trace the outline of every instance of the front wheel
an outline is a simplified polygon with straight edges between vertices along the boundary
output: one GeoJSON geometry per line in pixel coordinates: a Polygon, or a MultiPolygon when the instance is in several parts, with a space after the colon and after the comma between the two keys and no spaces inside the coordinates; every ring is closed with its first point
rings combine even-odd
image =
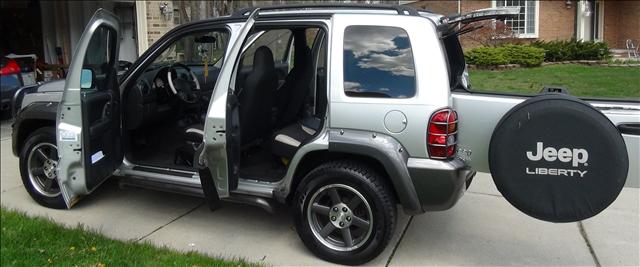
{"type": "Polygon", "coordinates": [[[41,205],[49,208],[62,209],[67,208],[62,195],[58,182],[57,175],[58,153],[56,143],[54,127],[44,127],[33,132],[27,139],[20,153],[19,166],[23,184],[27,191],[33,199],[41,205]]]}
{"type": "Polygon", "coordinates": [[[392,237],[396,221],[396,208],[394,200],[387,185],[380,175],[367,166],[356,162],[331,162],[322,165],[311,171],[303,180],[297,190],[295,198],[296,203],[295,222],[297,232],[304,243],[312,252],[321,258],[334,263],[353,265],[363,264],[374,258],[382,252],[392,237]]]}

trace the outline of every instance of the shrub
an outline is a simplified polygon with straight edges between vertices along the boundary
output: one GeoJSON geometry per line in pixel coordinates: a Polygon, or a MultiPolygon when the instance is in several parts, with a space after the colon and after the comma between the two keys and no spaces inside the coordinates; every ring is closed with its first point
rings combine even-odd
{"type": "Polygon", "coordinates": [[[478,65],[482,66],[501,65],[507,64],[510,62],[504,56],[503,52],[499,48],[491,47],[479,47],[471,50],[465,53],[465,60],[470,64],[478,65]]]}
{"type": "Polygon", "coordinates": [[[545,56],[545,61],[555,62],[559,61],[578,60],[605,60],[611,58],[611,53],[606,43],[600,42],[586,41],[588,42],[573,40],[565,40],[563,41],[536,41],[531,44],[532,46],[544,49],[546,51],[545,56]]]}
{"type": "Polygon", "coordinates": [[[540,48],[533,47],[528,45],[506,45],[498,48],[502,50],[504,57],[508,59],[510,64],[518,64],[526,66],[537,66],[541,65],[545,58],[545,50],[540,48]]]}
{"type": "Polygon", "coordinates": [[[465,57],[466,63],[482,66],[489,66],[509,64],[518,64],[526,66],[539,66],[543,61],[545,57],[545,51],[542,49],[525,45],[515,45],[511,44],[498,47],[479,47],[466,52],[465,57]]]}

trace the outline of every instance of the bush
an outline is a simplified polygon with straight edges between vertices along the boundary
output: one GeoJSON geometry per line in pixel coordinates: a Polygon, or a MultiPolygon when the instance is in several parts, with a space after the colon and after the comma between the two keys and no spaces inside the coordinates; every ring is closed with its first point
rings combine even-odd
{"type": "Polygon", "coordinates": [[[510,64],[518,64],[526,66],[537,66],[541,65],[545,58],[545,50],[540,48],[533,47],[528,45],[506,45],[498,48],[502,50],[504,57],[508,59],[510,64]]]}
{"type": "Polygon", "coordinates": [[[546,51],[545,56],[545,61],[553,62],[575,60],[605,60],[611,58],[611,53],[606,43],[589,41],[586,42],[574,40],[566,40],[564,41],[536,41],[531,44],[532,46],[544,49],[546,51]]]}
{"type": "Polygon", "coordinates": [[[479,47],[469,51],[465,53],[465,60],[470,64],[478,65],[482,66],[501,65],[508,64],[509,62],[504,56],[503,52],[499,48],[491,47],[479,47]]]}
{"type": "Polygon", "coordinates": [[[482,66],[489,66],[509,64],[518,64],[526,66],[539,66],[543,61],[545,57],[545,51],[542,49],[525,45],[515,45],[512,44],[499,47],[479,47],[471,50],[465,53],[465,59],[467,63],[482,66]]]}

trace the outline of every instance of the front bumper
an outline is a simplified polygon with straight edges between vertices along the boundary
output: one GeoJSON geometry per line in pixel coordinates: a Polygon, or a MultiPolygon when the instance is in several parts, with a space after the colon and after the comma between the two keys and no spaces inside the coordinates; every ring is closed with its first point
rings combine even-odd
{"type": "Polygon", "coordinates": [[[423,210],[426,211],[437,211],[449,209],[456,204],[459,199],[467,189],[476,172],[473,170],[460,159],[455,159],[448,161],[437,160],[417,158],[409,158],[407,164],[410,176],[416,191],[423,210]]]}

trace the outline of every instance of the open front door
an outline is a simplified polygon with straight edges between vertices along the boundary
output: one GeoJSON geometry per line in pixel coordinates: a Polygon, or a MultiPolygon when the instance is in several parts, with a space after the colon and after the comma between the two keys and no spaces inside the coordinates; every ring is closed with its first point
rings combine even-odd
{"type": "Polygon", "coordinates": [[[72,207],[83,195],[87,195],[108,178],[121,163],[123,158],[120,136],[120,113],[119,109],[120,97],[117,81],[118,37],[119,21],[112,13],[100,8],[91,19],[81,37],[76,48],[66,81],[62,100],[59,106],[57,122],[57,139],[59,155],[58,177],[61,191],[68,208],[72,207]]]}
{"type": "Polygon", "coordinates": [[[239,139],[240,133],[237,102],[234,93],[235,70],[240,58],[242,46],[255,21],[259,9],[255,9],[249,16],[247,21],[236,34],[232,34],[230,41],[232,45],[228,53],[220,73],[207,114],[204,131],[204,148],[199,161],[200,165],[208,167],[211,175],[201,172],[200,176],[205,196],[212,207],[214,199],[230,197],[230,191],[238,187],[239,139]]]}

